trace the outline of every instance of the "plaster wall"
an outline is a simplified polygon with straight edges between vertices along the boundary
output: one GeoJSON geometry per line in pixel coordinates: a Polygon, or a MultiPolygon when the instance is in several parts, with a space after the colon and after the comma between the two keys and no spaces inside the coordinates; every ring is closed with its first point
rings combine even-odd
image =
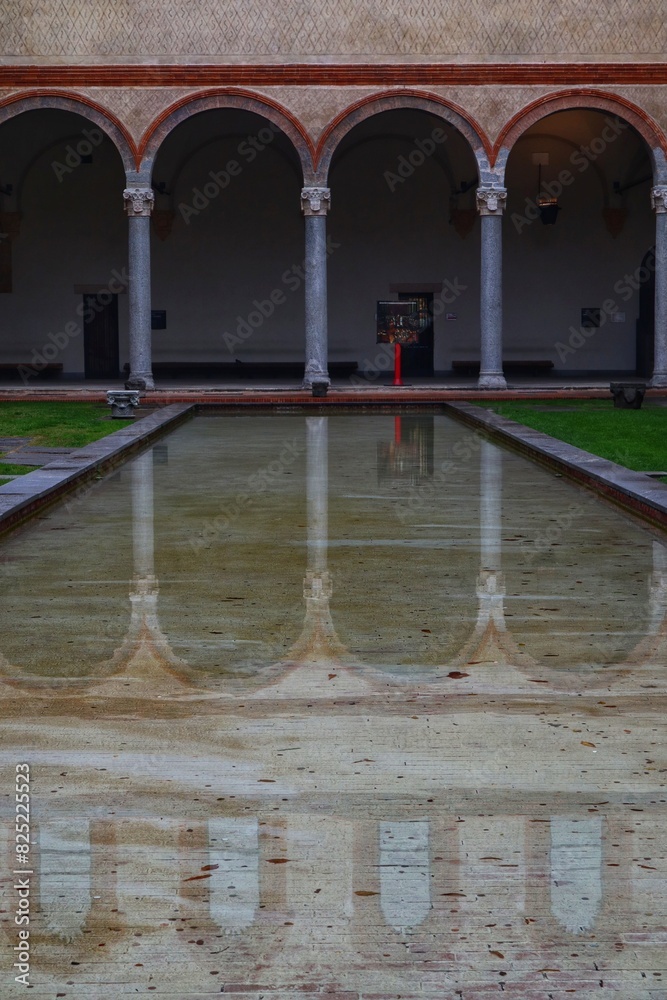
{"type": "Polygon", "coordinates": [[[99,0],[73,0],[65,5],[55,0],[25,4],[2,0],[0,47],[4,63],[98,62],[280,62],[286,59],[308,62],[345,61],[382,61],[391,58],[415,62],[439,59],[450,61],[602,61],[612,59],[647,60],[664,58],[667,36],[662,0],[644,0],[640,6],[625,0],[610,0],[603,9],[587,0],[488,2],[481,0],[453,0],[441,6],[407,0],[326,0],[316,7],[304,0],[275,3],[267,7],[261,0],[203,0],[195,5],[172,1],[168,5],[149,0],[106,4],[99,0]]]}

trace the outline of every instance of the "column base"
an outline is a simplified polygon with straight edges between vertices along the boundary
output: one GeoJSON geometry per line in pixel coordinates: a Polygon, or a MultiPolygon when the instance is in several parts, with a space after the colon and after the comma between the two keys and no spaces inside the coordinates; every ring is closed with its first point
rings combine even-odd
{"type": "Polygon", "coordinates": [[[505,378],[502,372],[492,373],[480,373],[478,380],[477,387],[481,389],[507,389],[507,384],[505,378]]]}
{"type": "Polygon", "coordinates": [[[314,371],[309,369],[305,372],[302,385],[304,389],[312,389],[314,383],[321,382],[319,383],[325,382],[329,387],[331,384],[331,380],[327,371],[314,371]]]}
{"type": "Polygon", "coordinates": [[[141,391],[153,391],[155,388],[154,380],[152,372],[142,372],[132,373],[131,371],[125,383],[125,389],[137,389],[141,391]]]}
{"type": "Polygon", "coordinates": [[[654,373],[648,384],[649,388],[667,388],[667,372],[654,372],[654,373]]]}

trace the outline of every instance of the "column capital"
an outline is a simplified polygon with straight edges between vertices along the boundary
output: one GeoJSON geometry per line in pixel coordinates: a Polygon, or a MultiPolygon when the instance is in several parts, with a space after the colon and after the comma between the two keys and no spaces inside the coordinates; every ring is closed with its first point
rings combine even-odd
{"type": "Polygon", "coordinates": [[[129,217],[143,217],[150,216],[152,211],[155,200],[155,195],[152,189],[147,187],[133,187],[123,190],[123,196],[126,210],[129,217]]]}
{"type": "Polygon", "coordinates": [[[507,200],[507,189],[502,187],[491,186],[487,187],[477,187],[476,196],[477,208],[481,216],[502,216],[507,200]]]}
{"type": "Polygon", "coordinates": [[[320,187],[304,187],[301,192],[301,207],[305,216],[326,216],[331,203],[331,193],[330,188],[320,187]]]}
{"type": "Polygon", "coordinates": [[[657,214],[662,214],[667,213],[667,185],[659,185],[651,188],[651,201],[652,207],[657,214]]]}

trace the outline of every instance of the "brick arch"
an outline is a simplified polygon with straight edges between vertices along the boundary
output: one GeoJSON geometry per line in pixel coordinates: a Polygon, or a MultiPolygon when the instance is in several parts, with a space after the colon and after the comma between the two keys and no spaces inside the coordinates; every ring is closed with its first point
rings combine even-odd
{"type": "Polygon", "coordinates": [[[413,109],[426,112],[442,119],[455,127],[468,141],[477,163],[480,180],[492,180],[490,164],[491,145],[487,137],[474,118],[455,104],[431,93],[405,89],[397,91],[379,93],[365,98],[347,108],[332,121],[322,134],[315,153],[315,161],[317,170],[316,181],[326,185],[333,156],[341,141],[355,126],[380,113],[391,110],[413,109]]]}
{"type": "Polygon", "coordinates": [[[167,136],[180,124],[196,114],[216,109],[238,109],[254,113],[266,119],[279,128],[291,142],[299,158],[305,183],[312,179],[314,146],[305,129],[295,116],[281,105],[265,96],[237,88],[217,88],[188,96],[172,104],[159,115],[146,130],[139,145],[140,171],[142,179],[149,183],[156,155],[167,136]]]}
{"type": "Polygon", "coordinates": [[[584,88],[578,88],[545,95],[528,105],[519,112],[503,127],[493,147],[492,162],[498,171],[504,174],[509,154],[517,140],[526,130],[544,118],[560,111],[583,109],[605,112],[622,119],[634,128],[644,139],[650,152],[655,184],[667,184],[667,136],[649,114],[635,104],[616,94],[584,88]]]}
{"type": "Polygon", "coordinates": [[[23,113],[34,110],[47,109],[65,111],[79,115],[98,126],[112,142],[118,151],[127,175],[132,175],[136,169],[137,159],[137,152],[135,144],[130,134],[118,118],[102,106],[86,97],[68,91],[50,90],[35,90],[12,95],[0,101],[0,124],[23,113]]]}

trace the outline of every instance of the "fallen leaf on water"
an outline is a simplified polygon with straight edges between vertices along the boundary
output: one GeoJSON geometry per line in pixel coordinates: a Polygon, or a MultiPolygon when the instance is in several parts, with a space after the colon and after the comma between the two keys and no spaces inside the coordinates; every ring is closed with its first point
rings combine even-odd
{"type": "Polygon", "coordinates": [[[275,783],[275,779],[258,779],[258,782],[267,783],[275,783]]]}
{"type": "Polygon", "coordinates": [[[595,747],[597,745],[593,743],[588,741],[580,741],[583,746],[591,747],[595,747]]]}
{"type": "Polygon", "coordinates": [[[269,863],[276,864],[283,864],[288,862],[292,859],[284,858],[276,858],[272,859],[267,859],[268,864],[269,863]]]}
{"type": "Polygon", "coordinates": [[[211,871],[215,870],[219,868],[219,864],[210,864],[208,865],[202,866],[201,871],[211,871]]]}
{"type": "Polygon", "coordinates": [[[453,679],[460,679],[469,676],[468,674],[463,672],[457,671],[450,671],[447,676],[453,679]]]}
{"type": "Polygon", "coordinates": [[[356,890],[354,895],[365,897],[379,895],[379,893],[374,891],[364,890],[356,890]]]}
{"type": "Polygon", "coordinates": [[[184,881],[189,881],[205,879],[212,877],[210,873],[209,874],[197,875],[186,878],[184,881]]]}
{"type": "Polygon", "coordinates": [[[501,858],[500,857],[490,856],[484,856],[486,857],[481,857],[480,860],[501,860],[501,858]]]}
{"type": "Polygon", "coordinates": [[[504,959],[504,954],[499,951],[495,950],[490,950],[490,954],[495,956],[501,959],[504,959]]]}
{"type": "Polygon", "coordinates": [[[327,675],[329,680],[333,679],[337,677],[337,674],[333,673],[332,675],[331,673],[327,675]]]}

